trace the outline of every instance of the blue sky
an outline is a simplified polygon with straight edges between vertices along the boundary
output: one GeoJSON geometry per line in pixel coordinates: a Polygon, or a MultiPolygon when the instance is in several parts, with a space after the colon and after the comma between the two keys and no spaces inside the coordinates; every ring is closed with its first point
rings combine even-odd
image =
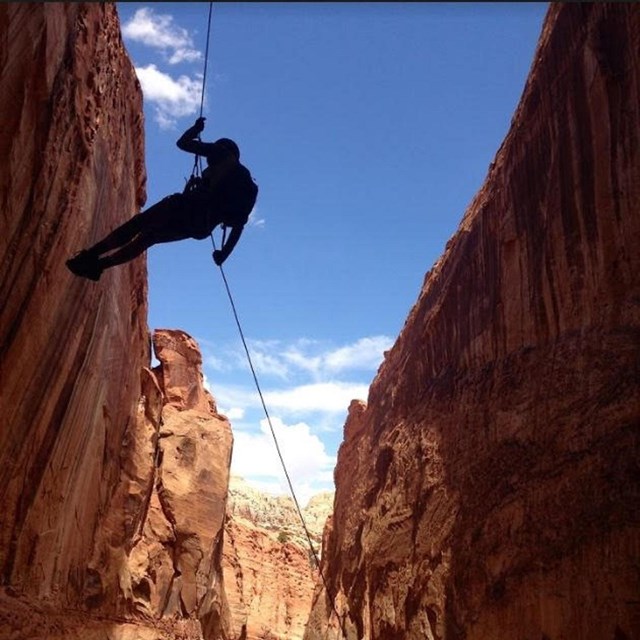
{"type": "MultiPolygon", "coordinates": [[[[288,470],[301,502],[318,490],[333,489],[333,468],[350,399],[366,399],[368,386],[416,300],[426,272],[440,256],[484,178],[508,128],[524,86],[548,4],[544,3],[214,3],[203,116],[208,119],[202,140],[231,137],[240,145],[242,161],[260,186],[257,204],[241,239],[224,268],[288,470]]],[[[206,383],[232,423],[235,437],[232,471],[266,491],[289,493],[246,360],[220,273],[211,260],[211,241],[188,240],[152,247],[147,253],[150,292],[149,327],[182,329],[194,337],[202,349],[206,383]]],[[[178,150],[174,141],[199,115],[209,3],[117,3],[126,46],[144,90],[148,205],[182,188],[193,167],[193,157],[178,150]]]]}

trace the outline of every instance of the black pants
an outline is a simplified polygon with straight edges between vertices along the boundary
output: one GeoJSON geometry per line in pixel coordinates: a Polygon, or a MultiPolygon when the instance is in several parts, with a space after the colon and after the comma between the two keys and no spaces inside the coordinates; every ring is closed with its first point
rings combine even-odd
{"type": "Polygon", "coordinates": [[[99,258],[102,267],[106,268],[130,261],[155,244],[177,241],[189,238],[201,239],[207,237],[218,223],[209,213],[209,204],[202,194],[192,192],[186,194],[176,193],[166,197],[146,210],[137,214],[88,250],[99,258]],[[108,256],[100,257],[110,252],[108,256]]]}

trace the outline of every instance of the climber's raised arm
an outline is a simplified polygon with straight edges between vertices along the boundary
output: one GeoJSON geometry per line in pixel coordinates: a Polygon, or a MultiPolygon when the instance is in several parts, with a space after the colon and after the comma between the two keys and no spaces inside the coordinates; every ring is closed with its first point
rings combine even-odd
{"type": "Polygon", "coordinates": [[[203,131],[205,124],[205,117],[199,117],[192,126],[183,133],[176,143],[179,148],[184,151],[207,157],[212,151],[213,143],[207,143],[201,142],[198,138],[199,134],[203,131]]]}

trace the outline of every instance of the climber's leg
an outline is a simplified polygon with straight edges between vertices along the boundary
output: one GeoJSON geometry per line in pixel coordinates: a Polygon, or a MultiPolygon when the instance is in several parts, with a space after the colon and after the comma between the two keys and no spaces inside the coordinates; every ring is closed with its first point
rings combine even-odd
{"type": "Polygon", "coordinates": [[[87,252],[97,258],[101,255],[114,250],[125,245],[141,232],[144,224],[144,213],[139,213],[123,224],[118,227],[110,233],[103,239],[88,249],[87,252]]]}
{"type": "Polygon", "coordinates": [[[137,257],[155,243],[153,236],[147,233],[140,233],[124,246],[104,257],[98,259],[97,264],[101,271],[114,266],[125,263],[137,257]]]}
{"type": "Polygon", "coordinates": [[[178,241],[191,237],[190,230],[184,225],[185,221],[180,208],[180,199],[165,204],[163,208],[153,212],[153,208],[143,214],[142,229],[136,236],[116,251],[99,259],[98,264],[101,269],[109,268],[129,261],[137,257],[147,249],[156,244],[178,241]]]}
{"type": "Polygon", "coordinates": [[[89,249],[85,250],[67,262],[67,266],[74,274],[98,281],[103,270],[129,261],[137,257],[154,244],[176,241],[191,237],[191,233],[185,224],[186,220],[184,215],[185,205],[181,194],[174,194],[165,198],[148,209],[136,215],[89,249]]]}

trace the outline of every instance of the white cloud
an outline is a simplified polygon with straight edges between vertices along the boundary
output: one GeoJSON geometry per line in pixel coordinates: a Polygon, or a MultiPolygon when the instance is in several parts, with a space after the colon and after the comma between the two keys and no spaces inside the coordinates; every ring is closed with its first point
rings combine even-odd
{"type": "Polygon", "coordinates": [[[136,72],[142,88],[145,99],[154,104],[156,111],[156,119],[161,128],[168,128],[175,124],[175,119],[181,117],[195,114],[199,107],[201,99],[201,79],[195,80],[183,75],[175,79],[159,70],[155,64],[150,64],[145,67],[136,67],[136,72]]]}
{"type": "Polygon", "coordinates": [[[384,351],[389,349],[392,345],[392,339],[386,336],[375,336],[362,338],[352,345],[346,346],[326,354],[325,359],[326,367],[331,371],[337,372],[349,369],[372,369],[377,367],[381,362],[384,351]]]}
{"type": "Polygon", "coordinates": [[[279,358],[278,354],[271,354],[266,352],[253,342],[250,351],[252,361],[256,372],[278,377],[284,379],[288,378],[288,369],[285,363],[279,358]]]}
{"type": "Polygon", "coordinates": [[[217,405],[223,407],[239,407],[245,409],[256,408],[261,407],[259,398],[255,389],[250,386],[243,386],[214,383],[211,384],[211,391],[216,400],[217,405]]]}
{"type": "Polygon", "coordinates": [[[360,338],[355,343],[315,355],[311,355],[305,352],[309,346],[304,344],[291,346],[282,356],[290,363],[315,375],[321,375],[325,373],[339,373],[347,370],[366,369],[373,369],[379,365],[382,360],[384,351],[390,348],[392,344],[392,339],[386,335],[360,338]]]}
{"type": "Polygon", "coordinates": [[[131,20],[123,25],[122,30],[124,38],[134,41],[155,49],[161,50],[170,64],[177,64],[183,62],[194,62],[202,59],[202,53],[193,48],[193,42],[187,30],[174,24],[172,15],[156,14],[153,9],[145,7],[137,10],[131,20]]]}
{"type": "MultiPolygon", "coordinates": [[[[393,339],[387,336],[373,336],[362,338],[353,343],[337,348],[328,349],[318,342],[306,339],[301,339],[287,345],[279,341],[249,341],[249,349],[256,371],[261,375],[269,375],[285,380],[303,374],[311,375],[316,382],[325,381],[347,371],[358,371],[373,370],[382,362],[384,351],[392,347],[393,339]]],[[[205,364],[214,370],[227,372],[246,367],[246,356],[241,346],[226,350],[223,357],[219,356],[221,349],[217,349],[217,355],[205,355],[205,364]]]]}
{"type": "Polygon", "coordinates": [[[264,227],[265,223],[266,222],[264,218],[258,218],[258,208],[256,205],[249,216],[248,221],[249,226],[258,227],[264,227]]]}
{"type": "Polygon", "coordinates": [[[245,415],[245,411],[243,408],[233,407],[227,410],[219,409],[219,412],[227,417],[230,421],[235,420],[242,420],[245,415]]]}
{"type": "Polygon", "coordinates": [[[318,375],[321,369],[323,359],[322,355],[313,356],[302,353],[296,345],[283,352],[282,356],[287,362],[295,367],[315,375],[318,375]]]}
{"type": "Polygon", "coordinates": [[[236,366],[229,363],[228,360],[216,356],[211,354],[205,355],[203,352],[203,362],[204,366],[215,371],[222,372],[227,372],[233,370],[237,368],[236,366]]]}
{"type": "MultiPolygon", "coordinates": [[[[263,388],[263,396],[268,409],[273,408],[286,415],[299,415],[313,413],[337,414],[346,413],[351,400],[356,399],[366,400],[368,393],[368,385],[364,384],[334,381],[299,385],[294,385],[288,388],[267,390],[263,388]]],[[[212,384],[212,391],[217,403],[222,406],[262,409],[262,404],[255,388],[221,384],[212,384]]]]}
{"type": "MultiPolygon", "coordinates": [[[[282,341],[249,341],[249,350],[261,383],[262,393],[270,415],[281,416],[272,420],[283,457],[301,505],[320,490],[332,490],[335,459],[328,454],[321,438],[323,433],[334,433],[341,428],[350,402],[354,399],[367,400],[369,385],[363,380],[347,381],[336,378],[337,374],[350,370],[363,371],[374,368],[382,359],[384,351],[393,341],[383,335],[363,338],[338,348],[329,348],[317,340],[301,339],[285,345],[282,341]],[[302,420],[294,424],[284,423],[302,420]]],[[[232,383],[232,369],[247,369],[246,358],[241,345],[225,348],[201,341],[207,351],[215,351],[215,357],[205,357],[205,363],[216,367],[215,378],[212,382],[212,391],[219,407],[238,408],[220,411],[231,419],[234,433],[232,471],[260,490],[278,494],[290,493],[264,413],[260,397],[249,378],[243,384],[232,383]],[[254,429],[260,420],[260,433],[254,429]],[[220,373],[222,366],[228,370],[220,373]]]]}
{"type": "MultiPolygon", "coordinates": [[[[302,422],[288,426],[279,418],[272,418],[272,423],[286,468],[301,506],[305,505],[311,495],[323,490],[333,490],[333,470],[336,461],[334,457],[328,455],[322,442],[318,437],[312,434],[309,426],[302,422]]],[[[234,443],[231,472],[244,478],[255,486],[273,493],[290,493],[283,470],[267,420],[262,420],[260,424],[260,433],[247,433],[242,431],[234,433],[234,443]]]]}
{"type": "Polygon", "coordinates": [[[353,399],[366,399],[368,392],[368,384],[356,384],[345,382],[323,382],[298,386],[283,390],[268,391],[264,393],[266,406],[272,406],[289,413],[330,412],[340,413],[345,412],[353,399]]]}
{"type": "Polygon", "coordinates": [[[174,52],[169,58],[168,61],[171,64],[177,64],[183,62],[195,62],[199,61],[202,57],[202,55],[199,51],[182,49],[174,52]]]}

